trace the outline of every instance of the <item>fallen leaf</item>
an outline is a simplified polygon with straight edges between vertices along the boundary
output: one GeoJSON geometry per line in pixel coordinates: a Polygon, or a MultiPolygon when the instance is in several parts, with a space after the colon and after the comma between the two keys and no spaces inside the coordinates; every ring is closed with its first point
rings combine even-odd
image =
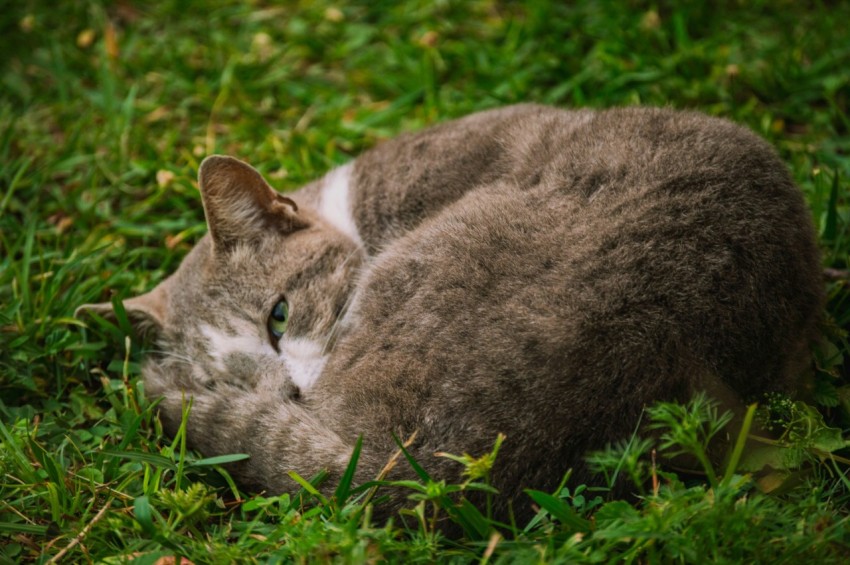
{"type": "Polygon", "coordinates": [[[342,11],[335,7],[330,7],[325,10],[324,15],[326,19],[332,22],[337,23],[344,19],[344,15],[342,11]]]}
{"type": "Polygon", "coordinates": [[[173,181],[175,177],[174,173],[170,171],[166,170],[158,170],[156,174],[156,179],[157,183],[160,188],[164,188],[170,185],[173,181]]]}
{"type": "Polygon", "coordinates": [[[73,225],[73,220],[69,217],[65,217],[58,222],[56,226],[56,230],[59,235],[63,234],[69,228],[73,225]]]}
{"type": "Polygon", "coordinates": [[[192,561],[182,557],[178,561],[172,556],[160,557],[153,565],[195,565],[192,561]]]}
{"type": "Polygon", "coordinates": [[[167,235],[165,238],[165,244],[167,249],[172,250],[178,245],[185,239],[185,232],[182,232],[176,235],[167,235]]]}
{"type": "Polygon", "coordinates": [[[35,20],[33,15],[29,14],[20,20],[19,25],[22,32],[28,33],[32,31],[34,26],[34,22],[35,20]]]}
{"type": "Polygon", "coordinates": [[[84,49],[89,47],[94,41],[96,35],[94,30],[88,28],[81,31],[78,35],[76,40],[77,46],[84,49]]]}
{"type": "Polygon", "coordinates": [[[770,493],[783,485],[788,477],[788,473],[780,471],[773,471],[757,479],[755,482],[759,490],[764,493],[770,493]]]}
{"type": "Polygon", "coordinates": [[[652,31],[656,30],[660,27],[661,23],[661,18],[656,10],[650,10],[644,14],[640,22],[640,27],[645,31],[652,31]]]}
{"type": "Polygon", "coordinates": [[[146,123],[151,123],[159,121],[169,116],[169,108],[165,106],[159,106],[146,115],[144,119],[146,123]]]}
{"type": "Polygon", "coordinates": [[[114,61],[118,59],[119,55],[119,49],[117,37],[117,33],[115,27],[111,22],[107,22],[104,29],[104,43],[107,56],[114,61]]]}
{"type": "Polygon", "coordinates": [[[431,48],[435,47],[438,41],[439,37],[438,33],[432,30],[431,30],[424,33],[417,41],[420,46],[425,47],[431,48]]]}
{"type": "Polygon", "coordinates": [[[261,63],[270,59],[274,53],[273,39],[268,33],[262,32],[257,32],[252,39],[252,50],[256,55],[261,63]]]}

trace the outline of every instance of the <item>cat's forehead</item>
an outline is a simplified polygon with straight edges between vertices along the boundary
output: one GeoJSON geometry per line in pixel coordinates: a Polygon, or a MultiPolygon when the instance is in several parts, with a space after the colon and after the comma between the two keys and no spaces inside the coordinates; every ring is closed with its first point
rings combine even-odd
{"type": "Polygon", "coordinates": [[[236,245],[232,249],[222,250],[215,249],[211,237],[207,233],[183,260],[176,274],[184,284],[192,283],[220,285],[230,281],[238,282],[258,280],[278,272],[283,268],[297,269],[302,267],[306,256],[304,246],[297,241],[289,242],[287,238],[275,237],[271,233],[267,240],[236,245]]]}
{"type": "Polygon", "coordinates": [[[317,254],[323,253],[328,243],[314,233],[301,233],[284,237],[271,236],[261,241],[237,245],[224,253],[212,253],[210,264],[212,268],[207,271],[209,282],[218,285],[258,286],[271,281],[280,281],[309,269],[317,254]]]}
{"type": "Polygon", "coordinates": [[[353,263],[350,257],[355,247],[344,238],[330,236],[322,230],[307,229],[285,237],[276,237],[273,233],[261,241],[237,245],[225,251],[216,249],[209,235],[205,236],[183,261],[174,277],[170,302],[175,309],[211,311],[213,317],[218,309],[240,309],[249,312],[266,310],[281,296],[297,288],[309,285],[310,281],[334,271],[344,263],[353,263]]]}
{"type": "Polygon", "coordinates": [[[251,310],[264,307],[268,288],[274,284],[274,273],[282,268],[274,255],[266,255],[246,246],[239,246],[225,253],[215,251],[210,237],[206,234],[185,258],[169,282],[169,302],[172,321],[178,326],[200,318],[216,318],[235,309],[242,310],[251,310]]]}

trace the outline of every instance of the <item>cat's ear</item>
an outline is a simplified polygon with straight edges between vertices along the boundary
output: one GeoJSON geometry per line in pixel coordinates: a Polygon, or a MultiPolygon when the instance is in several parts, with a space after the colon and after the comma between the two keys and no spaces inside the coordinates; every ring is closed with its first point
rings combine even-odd
{"type": "MultiPolygon", "coordinates": [[[[123,300],[122,303],[128,319],[138,334],[143,335],[151,333],[155,334],[161,331],[165,322],[167,306],[167,285],[162,283],[149,292],[136,297],[123,300]]],[[[113,322],[118,320],[111,302],[87,304],[78,307],[74,313],[74,317],[81,318],[86,312],[92,312],[113,322]]]]}
{"type": "Polygon", "coordinates": [[[310,226],[303,214],[299,214],[295,202],[272,189],[259,172],[247,164],[232,157],[215,155],[206,158],[199,168],[199,182],[208,226],[216,249],[227,249],[240,242],[260,241],[271,229],[286,234],[310,226]]]}

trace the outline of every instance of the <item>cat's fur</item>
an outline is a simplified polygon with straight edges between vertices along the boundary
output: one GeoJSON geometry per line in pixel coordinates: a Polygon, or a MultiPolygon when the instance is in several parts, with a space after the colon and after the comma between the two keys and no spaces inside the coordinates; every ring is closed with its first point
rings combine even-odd
{"type": "MultiPolygon", "coordinates": [[[[435,475],[456,480],[461,466],[434,452],[484,454],[501,431],[507,435],[491,479],[522,515],[530,504],[516,498],[522,487],[553,488],[570,467],[577,481],[589,478],[582,458],[588,450],[631,435],[645,406],[660,400],[684,400],[701,389],[731,406],[769,390],[794,388],[813,336],[822,300],[819,258],[808,210],[782,163],[762,140],[733,123],[693,113],[637,108],[591,112],[523,105],[482,113],[381,144],[351,164],[285,198],[271,190],[256,171],[234,159],[213,156],[203,163],[198,177],[210,230],[174,274],[148,294],[124,302],[130,317],[154,330],[161,354],[150,355],[142,371],[148,395],[164,397],[160,415],[170,431],[179,425],[183,395],[194,398],[188,429],[189,442],[205,454],[248,453],[252,458],[233,468],[241,481],[277,492],[298,488],[286,473],[291,469],[306,477],[325,469],[334,481],[343,472],[358,434],[364,437],[357,481],[374,478],[396,450],[392,434],[404,439],[417,432],[410,452],[435,475]],[[292,319],[277,351],[267,333],[268,314],[280,296],[288,300],[292,319]]],[[[411,475],[407,464],[399,464],[395,476],[411,475]]]]}

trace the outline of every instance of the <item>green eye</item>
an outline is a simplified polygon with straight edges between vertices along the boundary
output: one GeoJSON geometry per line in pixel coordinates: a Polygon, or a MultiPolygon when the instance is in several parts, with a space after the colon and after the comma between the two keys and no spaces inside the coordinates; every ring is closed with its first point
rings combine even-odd
{"type": "Polygon", "coordinates": [[[277,340],[284,334],[287,328],[289,316],[289,311],[287,302],[282,299],[276,303],[271,312],[268,319],[268,326],[270,334],[277,340]]]}

